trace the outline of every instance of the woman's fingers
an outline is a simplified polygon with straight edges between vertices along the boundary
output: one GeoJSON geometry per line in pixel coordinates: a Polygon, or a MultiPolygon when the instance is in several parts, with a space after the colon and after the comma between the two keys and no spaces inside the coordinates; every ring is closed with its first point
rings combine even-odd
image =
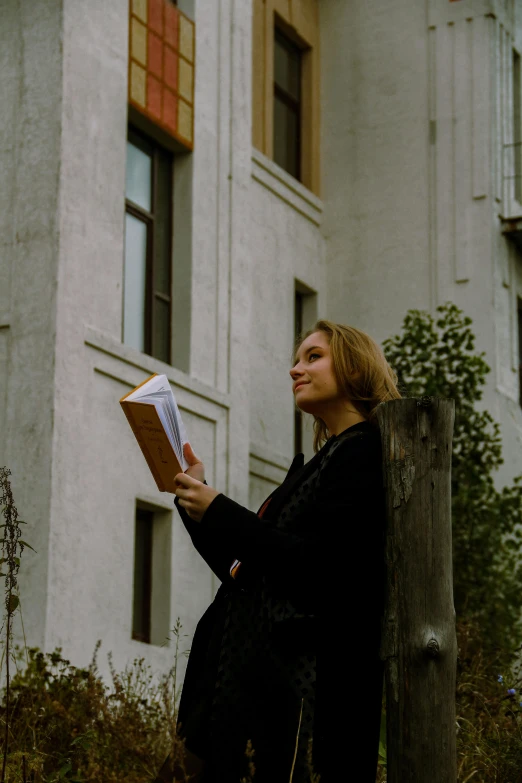
{"type": "Polygon", "coordinates": [[[190,465],[194,465],[201,462],[195,454],[189,442],[184,444],[184,450],[185,456],[190,465]]]}
{"type": "Polygon", "coordinates": [[[185,487],[188,488],[194,485],[194,483],[198,480],[186,473],[178,473],[175,477],[174,481],[177,486],[185,487]]]}

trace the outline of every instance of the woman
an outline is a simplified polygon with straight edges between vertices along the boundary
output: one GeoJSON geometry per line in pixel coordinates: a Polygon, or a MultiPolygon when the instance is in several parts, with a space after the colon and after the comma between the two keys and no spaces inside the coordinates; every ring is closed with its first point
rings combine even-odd
{"type": "MultiPolygon", "coordinates": [[[[375,341],[361,330],[322,319],[298,342],[290,371],[297,408],[314,417],[314,457],[305,465],[303,454],[296,455],[282,485],[272,492],[256,515],[206,484],[203,466],[186,443],[187,471],[176,476],[175,504],[196,548],[222,582],[213,602],[198,623],[187,667],[179,709],[178,734],[185,739],[187,771],[203,783],[237,783],[248,774],[247,741],[252,741],[255,783],[308,782],[310,758],[323,783],[331,783],[356,771],[358,783],[375,783],[384,667],[379,657],[381,618],[384,600],[384,531],[386,514],[380,436],[375,414],[377,404],[400,397],[396,376],[375,341]]],[[[167,758],[157,781],[181,780],[180,772],[171,769],[167,758]]]]}

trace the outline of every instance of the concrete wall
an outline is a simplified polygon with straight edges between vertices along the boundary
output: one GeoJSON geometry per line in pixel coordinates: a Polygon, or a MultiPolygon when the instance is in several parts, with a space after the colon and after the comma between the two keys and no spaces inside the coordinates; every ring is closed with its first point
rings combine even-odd
{"type": "MultiPolygon", "coordinates": [[[[166,373],[172,383],[197,453],[204,459],[209,483],[248,503],[249,408],[245,405],[248,374],[242,371],[249,348],[250,304],[250,267],[246,260],[247,191],[250,181],[250,133],[249,56],[240,43],[251,27],[247,6],[238,8],[233,25],[230,10],[222,2],[220,18],[196,13],[197,34],[210,42],[198,61],[195,153],[188,167],[186,157],[181,163],[193,201],[185,204],[175,192],[175,213],[190,216],[181,248],[191,248],[190,323],[185,324],[191,338],[190,375],[121,344],[127,65],[127,0],[112,5],[108,16],[102,3],[86,6],[67,0],[64,5],[64,111],[62,119],[62,157],[59,298],[57,347],[60,357],[56,380],[57,423],[54,456],[50,570],[53,575],[47,594],[47,613],[51,617],[45,646],[62,645],[74,660],[85,662],[100,637],[118,667],[145,650],[156,670],[166,670],[172,663],[172,649],[159,643],[146,645],[131,639],[134,515],[136,500],[160,511],[172,543],[169,594],[163,595],[163,611],[170,615],[170,629],[179,615],[189,635],[217,589],[211,572],[194,551],[173,507],[172,496],[158,492],[117,401],[151,372],[166,373]],[[222,158],[215,126],[229,126],[232,110],[237,141],[227,140],[228,157],[222,158]],[[243,77],[221,89],[220,76],[229,70],[230,57],[243,77]],[[222,50],[217,49],[216,26],[221,23],[222,50]]],[[[175,265],[180,245],[174,242],[175,265]]]]}
{"type": "Polygon", "coordinates": [[[0,114],[0,169],[1,173],[0,204],[0,462],[12,470],[11,483],[20,518],[27,521],[26,538],[38,554],[26,549],[20,579],[24,622],[32,643],[44,645],[46,636],[46,597],[52,578],[49,568],[49,544],[53,447],[56,430],[56,404],[55,400],[57,292],[60,220],[59,185],[61,174],[61,134],[63,51],[63,23],[61,3],[55,0],[44,3],[2,3],[0,33],[0,103],[2,107],[0,114]]]}
{"type": "Polygon", "coordinates": [[[499,214],[520,214],[521,207],[512,200],[512,133],[511,48],[515,45],[520,53],[522,15],[514,4],[462,1],[451,4],[441,0],[428,4],[370,2],[360,4],[331,0],[321,4],[324,232],[327,239],[328,311],[331,318],[361,327],[380,342],[399,331],[407,309],[424,309],[437,318],[436,307],[450,300],[472,318],[476,351],[484,351],[491,369],[479,409],[487,409],[500,424],[506,463],[494,478],[498,489],[522,471],[522,462],[509,456],[522,454],[522,412],[518,403],[518,360],[515,277],[522,260],[502,235],[499,214]]]}
{"type": "Polygon", "coordinates": [[[328,310],[331,318],[358,326],[380,340],[399,324],[404,306],[430,305],[430,270],[428,254],[429,222],[428,185],[426,171],[428,153],[426,23],[424,4],[404,0],[391,4],[378,0],[362,3],[345,3],[341,0],[328,0],[321,4],[322,98],[322,156],[324,212],[324,233],[327,238],[328,310]]]}
{"type": "MultiPolygon", "coordinates": [[[[520,41],[520,24],[490,2],[436,2],[429,5],[373,0],[362,4],[325,0],[321,3],[322,95],[322,201],[251,146],[251,4],[247,0],[187,1],[179,6],[195,19],[197,40],[195,151],[176,160],[174,195],[174,298],[172,367],[121,344],[127,84],[127,0],[36,3],[6,1],[0,34],[2,127],[7,143],[0,146],[0,249],[0,462],[12,467],[15,496],[37,554],[24,552],[20,580],[27,641],[49,649],[61,644],[65,655],[80,666],[89,662],[97,639],[103,639],[99,668],[108,675],[105,652],[112,650],[116,668],[143,654],[158,672],[172,666],[173,645],[160,647],[162,628],[172,628],[178,616],[189,636],[217,588],[216,580],[192,548],[168,494],[158,492],[117,400],[153,372],[166,374],[175,390],[194,449],[206,464],[208,483],[254,510],[282,479],[293,455],[293,398],[289,373],[293,336],[293,304],[296,283],[311,293],[305,326],[324,316],[365,329],[379,342],[398,332],[408,308],[435,311],[436,305],[451,299],[473,318],[478,350],[485,350],[492,369],[483,403],[501,423],[506,463],[497,485],[521,472],[522,414],[517,402],[515,296],[522,293],[521,260],[502,236],[498,213],[506,206],[502,154],[509,102],[498,66],[501,39],[520,41]],[[164,556],[158,569],[154,644],[131,640],[135,502],[157,510],[164,556]]],[[[310,426],[305,433],[305,457],[312,457],[310,426]]]]}

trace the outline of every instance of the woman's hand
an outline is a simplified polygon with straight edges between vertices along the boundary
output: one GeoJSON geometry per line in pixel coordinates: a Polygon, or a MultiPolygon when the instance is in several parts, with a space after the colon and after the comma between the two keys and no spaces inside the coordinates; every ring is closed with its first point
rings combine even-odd
{"type": "Polygon", "coordinates": [[[191,518],[195,521],[199,522],[210,504],[215,497],[221,493],[210,487],[186,473],[178,473],[174,480],[174,493],[179,499],[179,505],[183,507],[191,518]]]}
{"type": "Polygon", "coordinates": [[[184,456],[189,465],[185,473],[203,483],[205,479],[205,470],[203,462],[197,458],[192,449],[191,445],[187,442],[183,447],[184,456]]]}

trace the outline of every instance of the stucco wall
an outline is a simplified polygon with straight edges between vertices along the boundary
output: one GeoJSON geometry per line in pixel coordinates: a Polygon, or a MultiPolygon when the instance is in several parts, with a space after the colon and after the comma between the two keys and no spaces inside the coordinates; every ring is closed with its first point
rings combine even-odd
{"type": "MultiPolygon", "coordinates": [[[[56,350],[56,324],[59,233],[59,198],[62,91],[62,5],[56,0],[45,3],[3,3],[0,30],[0,103],[2,107],[0,114],[0,172],[0,344],[0,464],[8,466],[12,472],[11,483],[20,518],[27,522],[26,537],[38,554],[26,549],[20,583],[23,601],[23,619],[32,643],[44,645],[46,629],[45,597],[51,577],[48,567],[49,524],[51,497],[52,453],[56,407],[54,393],[56,350]]],[[[15,634],[21,632],[18,614],[15,634]]]]}
{"type": "MultiPolygon", "coordinates": [[[[484,17],[491,5],[484,0],[470,22],[470,1],[434,4],[428,19],[423,5],[377,0],[359,5],[338,0],[321,1],[322,149],[322,201],[251,147],[251,4],[246,0],[178,3],[197,23],[195,151],[175,161],[173,367],[121,344],[127,82],[127,1],[7,3],[0,30],[2,128],[8,141],[0,150],[0,271],[0,462],[13,469],[13,486],[22,518],[28,521],[27,538],[39,553],[24,552],[20,581],[27,641],[51,649],[58,644],[78,666],[89,662],[97,639],[103,640],[100,668],[108,676],[105,652],[112,650],[116,668],[144,654],[158,672],[171,667],[173,648],[131,640],[134,515],[136,499],[159,510],[167,555],[160,564],[167,588],[158,597],[159,617],[180,618],[189,637],[218,584],[194,550],[168,494],[158,492],[117,400],[152,372],[165,373],[173,385],[196,453],[205,461],[208,483],[254,510],[283,478],[294,454],[293,401],[290,376],[295,280],[317,294],[308,320],[324,316],[360,327],[380,341],[398,332],[408,308],[430,310],[449,299],[473,317],[478,350],[485,350],[492,369],[482,404],[501,422],[505,461],[497,486],[521,472],[522,414],[517,401],[515,295],[522,292],[520,258],[500,235],[498,214],[504,206],[497,139],[502,111],[494,74],[500,25],[520,42],[519,27],[505,17],[484,17]],[[473,77],[484,89],[470,93],[470,74],[454,57],[473,58],[486,42],[492,57],[476,66],[473,77]],[[486,143],[488,166],[474,151],[486,143]]],[[[310,426],[305,433],[305,458],[312,457],[310,426]]]]}

